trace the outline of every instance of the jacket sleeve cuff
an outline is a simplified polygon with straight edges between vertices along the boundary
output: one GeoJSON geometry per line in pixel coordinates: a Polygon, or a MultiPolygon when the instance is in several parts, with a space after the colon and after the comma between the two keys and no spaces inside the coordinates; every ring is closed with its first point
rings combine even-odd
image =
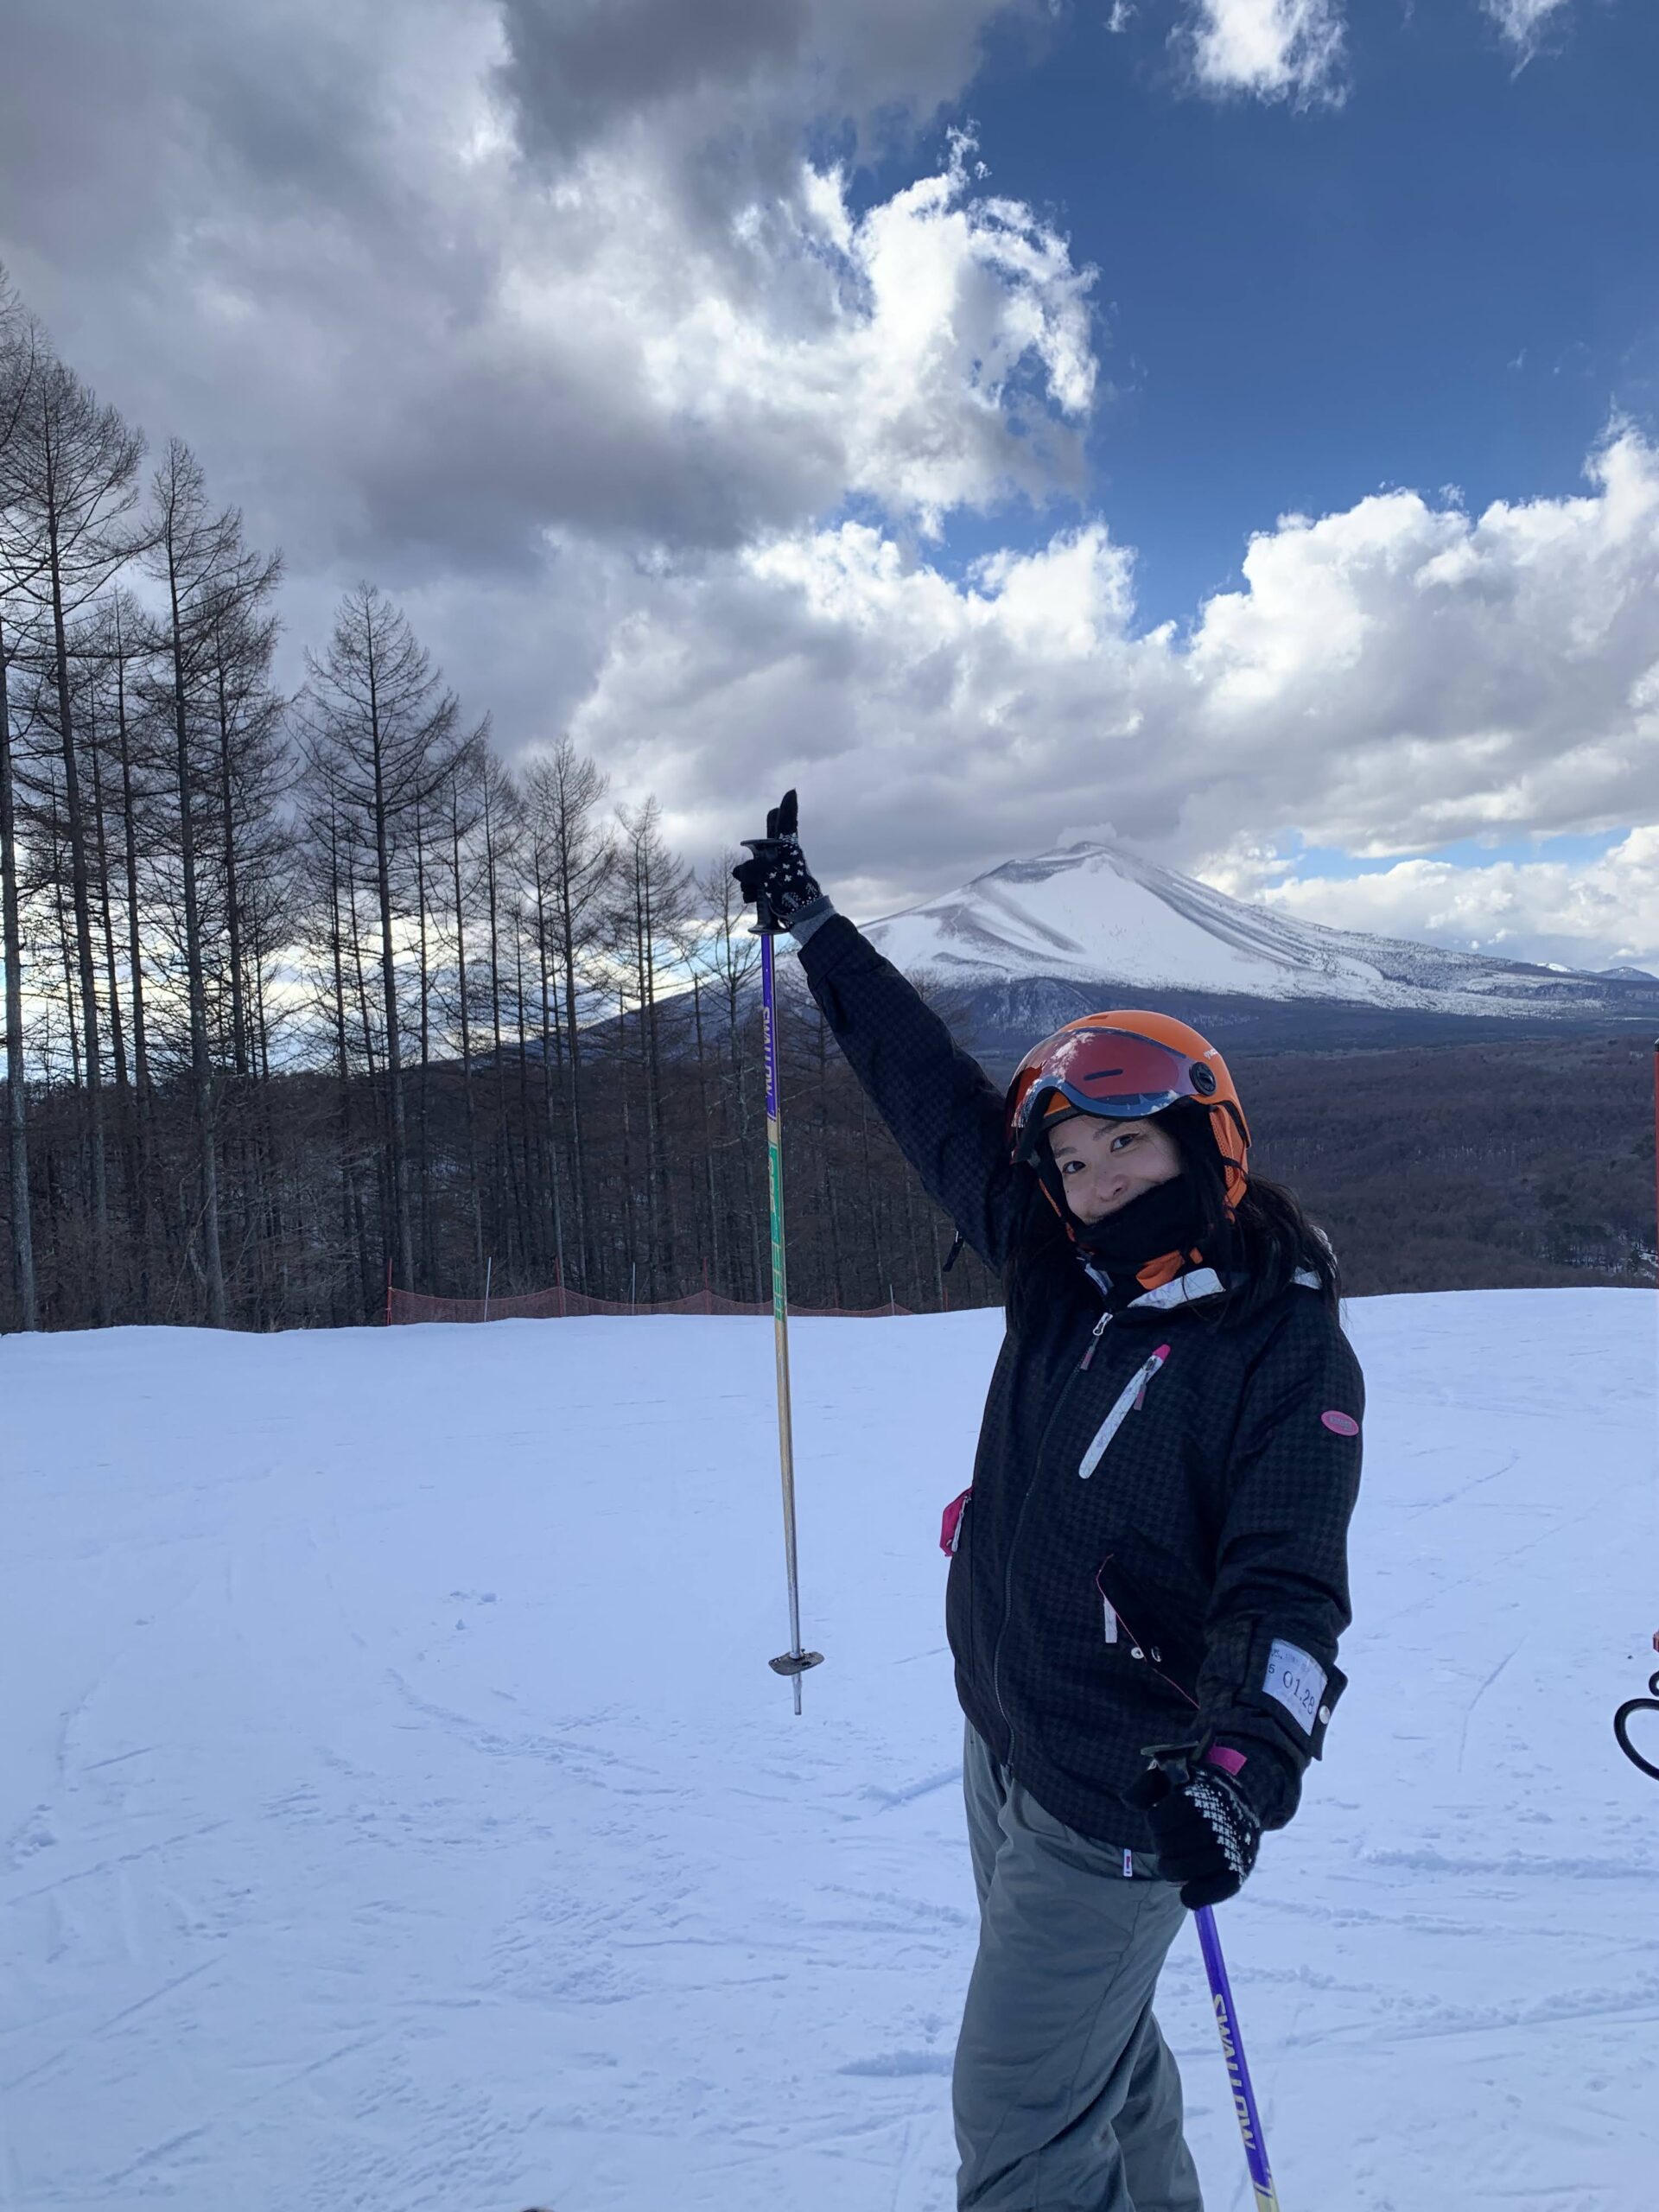
{"type": "Polygon", "coordinates": [[[1209,1760],[1221,1766],[1265,1832],[1284,1827],[1299,1807],[1302,1777],[1298,1764],[1276,1745],[1241,1730],[1230,1730],[1220,1735],[1206,1756],[1209,1760]]]}
{"type": "Polygon", "coordinates": [[[818,928],[835,916],[836,911],[828,895],[820,893],[817,897],[804,905],[791,917],[787,927],[798,947],[804,946],[818,928]]]}

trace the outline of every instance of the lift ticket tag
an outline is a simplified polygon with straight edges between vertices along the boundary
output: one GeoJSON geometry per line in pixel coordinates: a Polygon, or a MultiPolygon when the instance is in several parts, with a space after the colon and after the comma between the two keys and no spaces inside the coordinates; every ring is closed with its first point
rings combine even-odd
{"type": "Polygon", "coordinates": [[[1312,1737],[1328,1681],[1325,1671],[1307,1654],[1288,1641],[1275,1638],[1272,1644],[1263,1689],[1285,1707],[1312,1737]]]}

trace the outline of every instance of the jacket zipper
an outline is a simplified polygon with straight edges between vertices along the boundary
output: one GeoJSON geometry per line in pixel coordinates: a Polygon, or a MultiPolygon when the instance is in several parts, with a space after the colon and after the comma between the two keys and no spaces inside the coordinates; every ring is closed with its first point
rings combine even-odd
{"type": "Polygon", "coordinates": [[[1000,1677],[1001,1656],[1011,1615],[1013,1565],[1020,1534],[1047,1442],[1054,1425],[1067,1402],[1077,1376],[1088,1369],[1103,1332],[1114,1317],[1107,1308],[1096,1324],[1080,1363],[1071,1370],[1040,1435],[1033,1465],[1008,1545],[1005,1565],[1003,1615],[993,1653],[993,1693],[1008,1734],[1009,1755],[1007,1764],[1011,1764],[1015,1738],[1014,1726],[1002,1698],[1000,1677]]]}
{"type": "Polygon", "coordinates": [[[1123,1389],[1088,1446],[1077,1471],[1081,1479],[1090,1479],[1111,1442],[1131,1411],[1141,1409],[1147,1388],[1169,1357],[1170,1346],[1166,1344],[1158,1347],[1123,1389]]]}
{"type": "Polygon", "coordinates": [[[1078,1371],[1086,1371],[1090,1365],[1103,1333],[1112,1318],[1109,1309],[1102,1314],[1095,1326],[1081,1362],[1078,1371]]]}

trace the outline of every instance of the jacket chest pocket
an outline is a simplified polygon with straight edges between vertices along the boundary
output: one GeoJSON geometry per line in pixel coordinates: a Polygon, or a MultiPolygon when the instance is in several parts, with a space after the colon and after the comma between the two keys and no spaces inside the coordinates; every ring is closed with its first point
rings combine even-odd
{"type": "Polygon", "coordinates": [[[1093,1476],[1111,1444],[1130,1417],[1144,1407],[1147,1393],[1169,1357],[1170,1346],[1166,1344],[1158,1347],[1128,1381],[1090,1439],[1077,1463],[1077,1477],[1086,1481],[1093,1476]]]}

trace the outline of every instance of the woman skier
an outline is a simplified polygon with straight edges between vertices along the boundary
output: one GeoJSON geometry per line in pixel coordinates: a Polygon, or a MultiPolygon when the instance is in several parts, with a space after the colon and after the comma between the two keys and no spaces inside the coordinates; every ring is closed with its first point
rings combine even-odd
{"type": "Polygon", "coordinates": [[[957,2050],[953,2088],[961,2212],[1201,2212],[1198,2177],[1183,2136],[1180,2077],[1151,2010],[1159,1971],[1187,1908],[1231,1897],[1255,1866],[1261,1834],[1287,1823],[1344,1685],[1336,1643],[1350,1621],[1345,1538],[1359,1478],[1363,1378],[1339,1323],[1336,1262],[1290,1193],[1249,1174],[1249,1129],[1222,1056],[1185,1024],[1150,1012],[1109,1012],[1077,1020],[1027,1052],[1004,1096],[902,976],[824,897],[803,859],[791,791],[734,874],[764,923],[794,936],[812,995],[899,1148],[968,1245],[1003,1277],[1008,1326],[988,1395],[971,1487],[945,1514],[948,1630],[965,1726],[964,1795],[982,1928],[957,2050]]]}

